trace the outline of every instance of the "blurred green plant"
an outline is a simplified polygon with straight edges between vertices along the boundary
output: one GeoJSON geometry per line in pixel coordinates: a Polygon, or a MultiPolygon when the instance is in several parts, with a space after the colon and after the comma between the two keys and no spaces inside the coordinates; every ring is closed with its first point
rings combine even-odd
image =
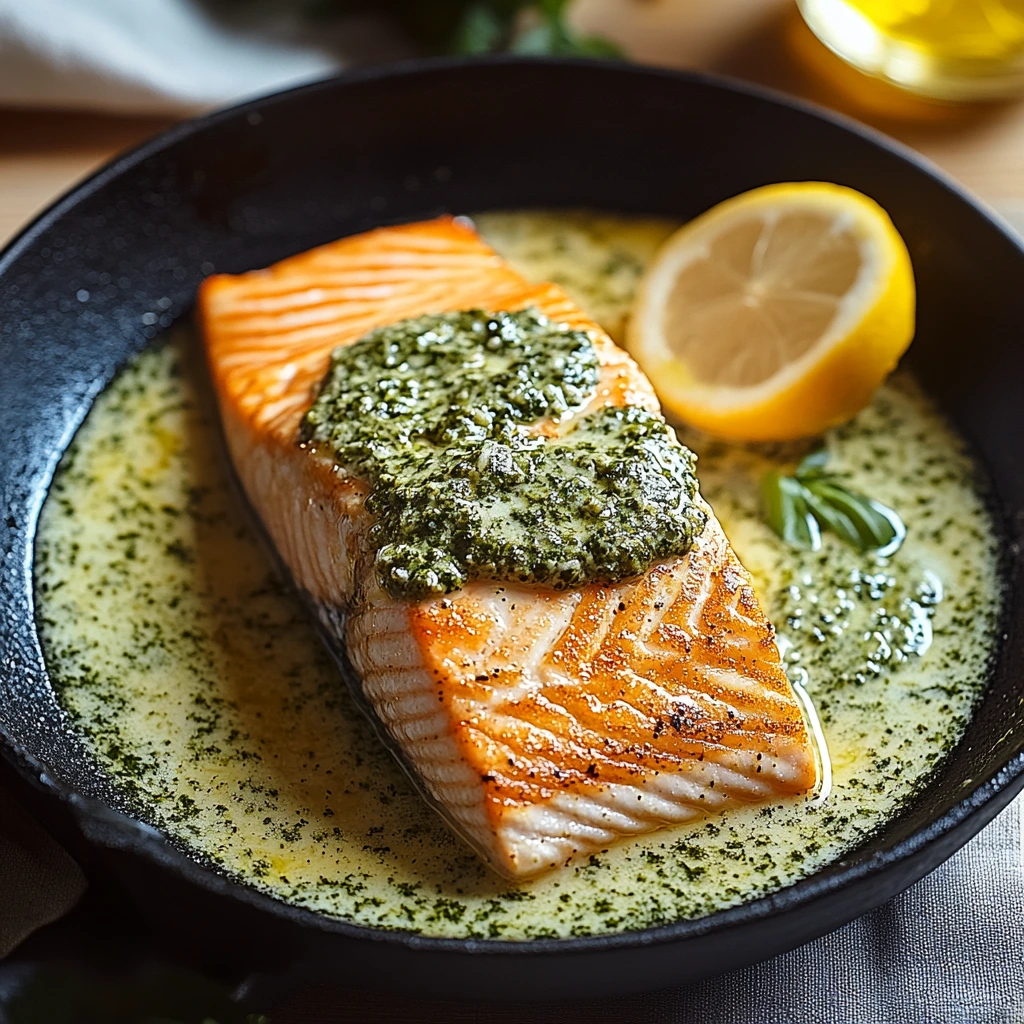
{"type": "Polygon", "coordinates": [[[620,49],[604,38],[579,34],[572,29],[565,16],[570,0],[316,0],[316,9],[322,12],[386,15],[418,45],[429,51],[469,55],[505,52],[541,55],[572,55],[596,57],[621,57],[620,49]]]}

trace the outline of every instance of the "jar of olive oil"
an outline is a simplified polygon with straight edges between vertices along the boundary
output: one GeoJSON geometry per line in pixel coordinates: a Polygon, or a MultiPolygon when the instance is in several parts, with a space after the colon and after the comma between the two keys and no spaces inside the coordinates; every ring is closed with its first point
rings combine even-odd
{"type": "Polygon", "coordinates": [[[857,69],[921,96],[943,100],[989,99],[1024,92],[1024,0],[797,0],[806,24],[827,47],[857,69]]]}

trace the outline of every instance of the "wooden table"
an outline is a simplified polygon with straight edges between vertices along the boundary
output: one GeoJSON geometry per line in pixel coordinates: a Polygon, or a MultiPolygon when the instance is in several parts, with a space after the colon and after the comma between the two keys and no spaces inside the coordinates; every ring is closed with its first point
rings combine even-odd
{"type": "MultiPolygon", "coordinates": [[[[1014,199],[1024,213],[1024,102],[953,108],[913,101],[851,72],[821,46],[802,25],[791,0],[578,0],[573,17],[586,30],[603,31],[620,42],[636,59],[665,66],[711,70],[775,87],[855,116],[918,149],[981,196],[1012,213],[1014,199]]],[[[117,153],[169,126],[166,120],[33,111],[0,111],[0,244],[56,196],[117,153]]]]}

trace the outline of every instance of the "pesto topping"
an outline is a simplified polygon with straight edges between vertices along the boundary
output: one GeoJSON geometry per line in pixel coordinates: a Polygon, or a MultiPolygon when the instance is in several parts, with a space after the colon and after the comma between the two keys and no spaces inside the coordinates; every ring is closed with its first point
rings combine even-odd
{"type": "Polygon", "coordinates": [[[661,417],[637,406],[605,407],[574,420],[564,432],[550,438],[529,430],[541,420],[560,420],[583,406],[598,383],[601,366],[587,334],[550,321],[536,310],[492,313],[474,310],[421,317],[378,329],[352,345],[337,349],[317,400],[303,421],[304,440],[329,447],[342,470],[367,478],[372,487],[366,506],[376,518],[371,531],[379,579],[393,596],[415,598],[456,590],[473,578],[513,580],[562,588],[590,581],[615,582],[644,572],[653,561],[686,553],[705,525],[706,515],[696,503],[695,458],[661,417]]]}

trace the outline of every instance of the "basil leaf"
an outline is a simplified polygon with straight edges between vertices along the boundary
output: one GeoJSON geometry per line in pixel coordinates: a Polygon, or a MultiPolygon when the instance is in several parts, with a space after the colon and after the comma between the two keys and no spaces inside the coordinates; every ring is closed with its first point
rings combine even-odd
{"type": "Polygon", "coordinates": [[[888,556],[896,552],[906,538],[907,530],[900,516],[891,508],[873,499],[868,499],[869,503],[876,512],[888,520],[893,532],[893,539],[887,544],[878,549],[877,554],[884,556],[888,556]]]}
{"type": "Polygon", "coordinates": [[[762,499],[767,520],[778,535],[791,546],[807,550],[818,550],[821,546],[821,535],[818,523],[808,508],[805,488],[792,477],[783,476],[774,470],[762,477],[761,486],[762,499]]]}
{"type": "Polygon", "coordinates": [[[485,54],[514,49],[519,52],[539,54],[574,54],[593,57],[622,57],[619,47],[600,37],[580,36],[569,27],[565,15],[571,0],[422,0],[305,0],[303,7],[315,14],[370,14],[387,16],[409,39],[428,52],[450,52],[458,54],[485,54]],[[531,27],[519,34],[516,30],[524,11],[531,27]]]}
{"type": "Polygon", "coordinates": [[[624,58],[625,54],[621,47],[609,40],[601,36],[575,36],[571,36],[572,53],[581,56],[611,59],[624,58]]]}
{"type": "Polygon", "coordinates": [[[862,548],[861,535],[857,526],[845,512],[835,507],[818,495],[810,485],[805,485],[805,497],[809,510],[822,528],[830,530],[846,543],[857,548],[862,548]]]}
{"type": "Polygon", "coordinates": [[[822,475],[829,458],[829,453],[827,449],[821,448],[809,454],[800,462],[794,475],[800,481],[822,475]]]}
{"type": "Polygon", "coordinates": [[[785,510],[781,485],[781,475],[776,471],[769,471],[761,477],[760,486],[763,512],[766,520],[773,530],[781,537],[785,535],[785,510]]]}
{"type": "Polygon", "coordinates": [[[807,486],[816,498],[843,514],[852,524],[857,536],[856,546],[862,551],[875,550],[886,550],[890,553],[898,547],[906,533],[902,523],[892,510],[831,480],[820,479],[809,482],[807,486]]]}
{"type": "Polygon", "coordinates": [[[794,547],[816,551],[821,546],[821,530],[829,530],[846,543],[862,551],[874,551],[885,557],[894,553],[906,537],[906,527],[896,512],[883,504],[848,488],[824,470],[828,459],[827,449],[819,449],[802,460],[793,476],[785,476],[774,471],[765,474],[761,482],[762,499],[767,521],[781,538],[794,547]]]}

